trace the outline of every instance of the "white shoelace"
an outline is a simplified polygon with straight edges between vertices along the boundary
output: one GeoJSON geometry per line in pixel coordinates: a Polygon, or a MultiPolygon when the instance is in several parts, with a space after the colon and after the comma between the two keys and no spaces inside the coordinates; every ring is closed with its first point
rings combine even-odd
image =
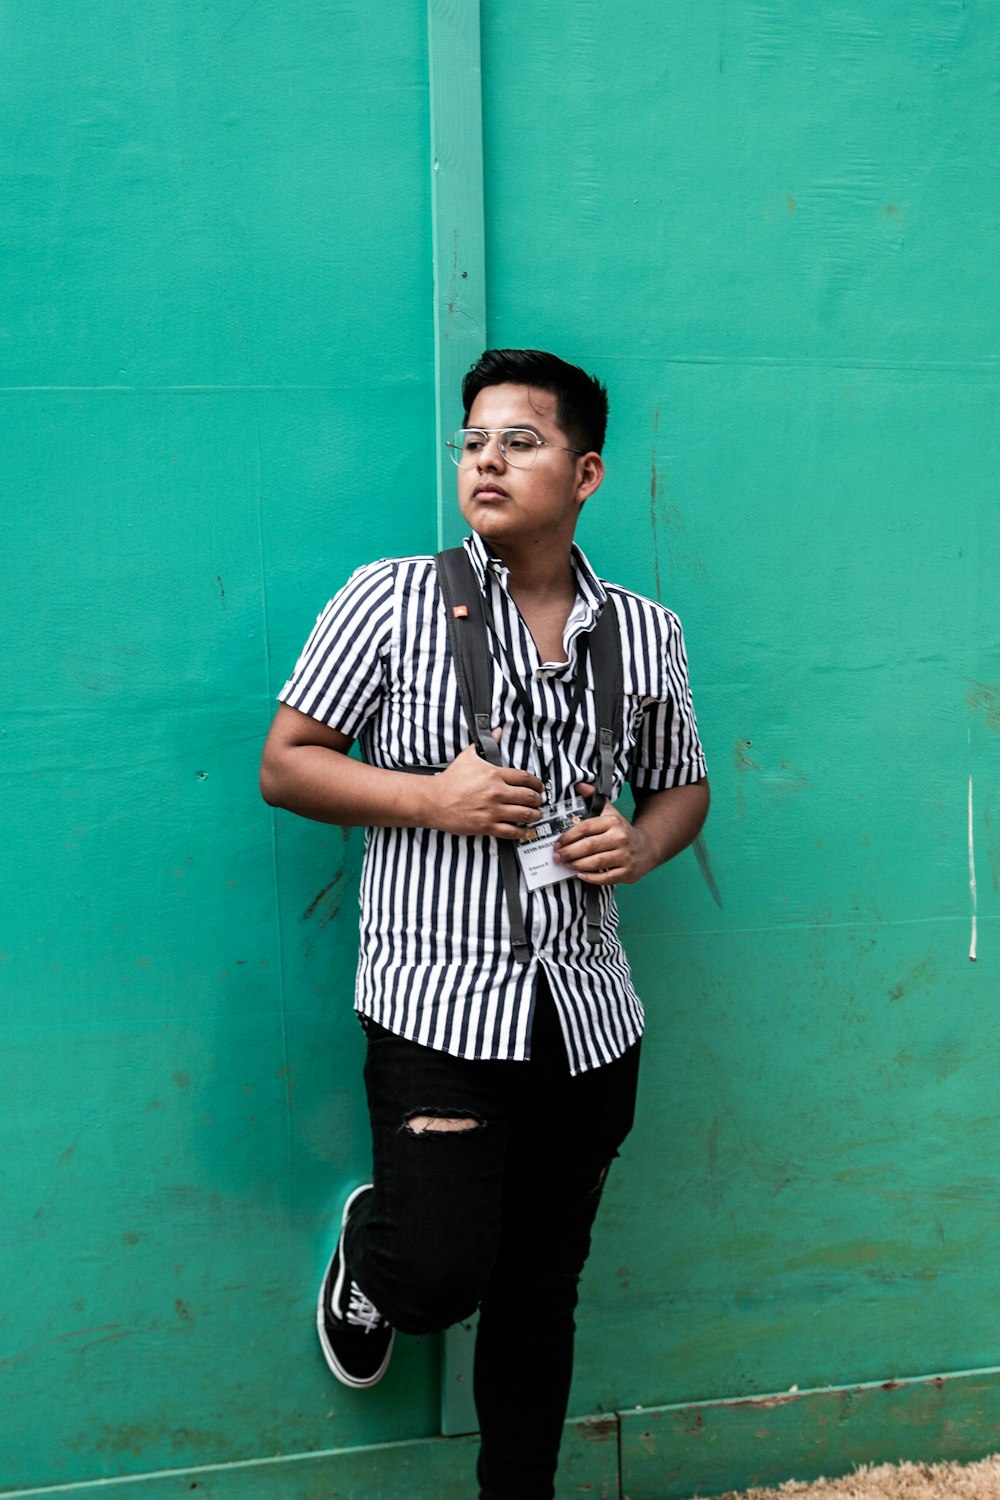
{"type": "Polygon", "coordinates": [[[375,1331],[383,1320],[376,1307],[363,1293],[353,1279],[350,1284],[348,1309],[346,1316],[346,1322],[363,1328],[367,1332],[375,1331]]]}

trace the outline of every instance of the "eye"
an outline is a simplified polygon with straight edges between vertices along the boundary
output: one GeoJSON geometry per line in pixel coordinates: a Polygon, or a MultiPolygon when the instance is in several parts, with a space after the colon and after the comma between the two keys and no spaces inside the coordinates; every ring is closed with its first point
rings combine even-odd
{"type": "Polygon", "coordinates": [[[463,451],[471,454],[475,454],[482,450],[485,444],[485,433],[478,431],[467,431],[464,435],[463,451]]]}
{"type": "Polygon", "coordinates": [[[503,434],[503,442],[504,448],[517,454],[526,453],[539,446],[539,440],[531,432],[520,430],[511,430],[503,434]]]}

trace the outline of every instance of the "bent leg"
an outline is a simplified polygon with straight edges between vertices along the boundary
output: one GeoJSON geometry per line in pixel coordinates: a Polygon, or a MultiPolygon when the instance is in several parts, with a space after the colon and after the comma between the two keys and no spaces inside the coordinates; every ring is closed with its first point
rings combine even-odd
{"type": "Polygon", "coordinates": [[[419,1046],[369,1022],[365,1075],[372,1129],[374,1189],[351,1218],[344,1244],[351,1275],[389,1323],[406,1333],[427,1333],[446,1327],[474,1313],[492,1269],[500,1233],[503,1175],[508,1129],[497,1069],[510,1065],[470,1062],[419,1046]]]}

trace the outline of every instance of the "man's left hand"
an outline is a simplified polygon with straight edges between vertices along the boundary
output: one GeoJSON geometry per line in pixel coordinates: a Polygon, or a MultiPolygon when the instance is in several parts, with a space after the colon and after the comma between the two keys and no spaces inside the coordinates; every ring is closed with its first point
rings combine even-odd
{"type": "MultiPolygon", "coordinates": [[[[597,817],[585,819],[562,834],[555,844],[554,860],[588,883],[603,885],[636,882],[655,865],[649,843],[640,827],[629,822],[610,802],[597,817]]],[[[588,783],[578,783],[577,789],[585,798],[593,795],[594,787],[588,783]]]]}
{"type": "MultiPolygon", "coordinates": [[[[598,817],[586,819],[561,835],[554,848],[554,859],[586,883],[600,885],[635,882],[689,845],[699,832],[709,809],[709,790],[707,780],[654,792],[641,800],[632,823],[627,821],[614,805],[608,804],[598,817]]],[[[594,787],[588,783],[577,783],[577,789],[585,798],[593,795],[594,787]]]]}

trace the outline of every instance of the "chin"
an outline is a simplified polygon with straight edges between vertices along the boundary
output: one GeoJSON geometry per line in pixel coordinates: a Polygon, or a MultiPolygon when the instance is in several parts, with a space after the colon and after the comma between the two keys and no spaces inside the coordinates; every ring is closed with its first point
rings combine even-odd
{"type": "Polygon", "coordinates": [[[506,535],[508,529],[499,517],[487,513],[469,520],[468,524],[480,535],[486,539],[495,538],[501,538],[506,535]]]}
{"type": "Polygon", "coordinates": [[[503,530],[503,519],[494,507],[474,504],[461,508],[461,513],[467,525],[481,534],[498,529],[503,530]]]}

